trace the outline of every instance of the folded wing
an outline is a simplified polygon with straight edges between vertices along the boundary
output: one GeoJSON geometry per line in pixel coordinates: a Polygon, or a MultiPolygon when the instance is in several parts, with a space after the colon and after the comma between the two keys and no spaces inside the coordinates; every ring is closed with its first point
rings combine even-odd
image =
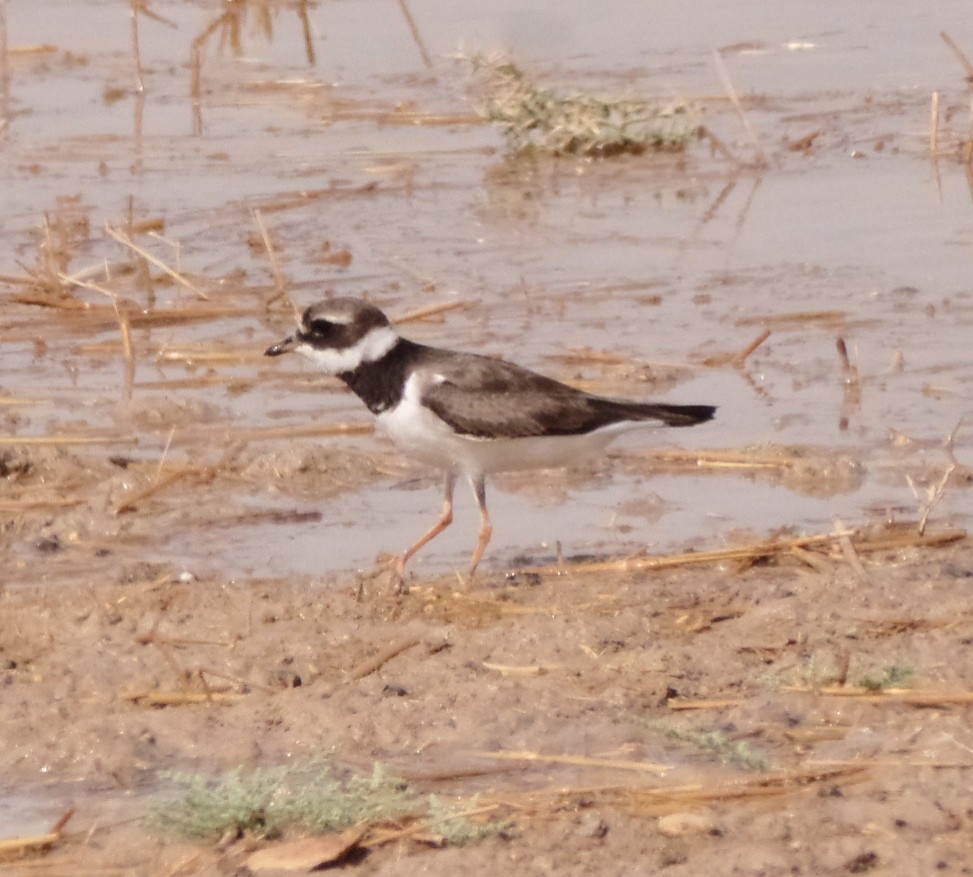
{"type": "Polygon", "coordinates": [[[426,383],[420,402],[460,434],[476,438],[516,438],[520,437],[586,434],[602,428],[627,422],[655,422],[659,425],[690,426],[711,419],[715,410],[712,406],[685,406],[613,400],[588,394],[510,363],[481,357],[464,357],[461,368],[451,369],[445,360],[437,381],[426,383]],[[511,405],[511,396],[516,398],[516,405],[511,405]]]}

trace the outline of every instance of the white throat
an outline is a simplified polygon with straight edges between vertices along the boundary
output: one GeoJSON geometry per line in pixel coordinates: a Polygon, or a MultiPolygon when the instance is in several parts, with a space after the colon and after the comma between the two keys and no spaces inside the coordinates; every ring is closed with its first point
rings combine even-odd
{"type": "Polygon", "coordinates": [[[306,343],[300,343],[295,350],[310,360],[320,369],[327,374],[336,375],[356,370],[361,364],[374,362],[385,356],[397,342],[398,336],[390,326],[372,328],[352,346],[341,349],[318,349],[306,343]]]}

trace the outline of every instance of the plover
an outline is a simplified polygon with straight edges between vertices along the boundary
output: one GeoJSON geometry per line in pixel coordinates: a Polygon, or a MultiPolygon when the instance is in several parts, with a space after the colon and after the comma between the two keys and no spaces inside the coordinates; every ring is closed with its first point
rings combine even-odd
{"type": "Polygon", "coordinates": [[[628,401],[595,396],[500,359],[422,345],[399,336],[382,310],[355,298],[335,298],[306,308],[296,332],[266,350],[268,357],[292,351],[300,353],[329,375],[337,376],[363,401],[403,454],[446,471],[443,512],[433,526],[393,562],[393,580],[398,590],[404,587],[406,564],[412,556],[449,526],[453,517],[453,492],[458,476],[469,480],[480,512],[480,530],[469,568],[471,580],[493,533],[484,493],[486,476],[504,471],[561,467],[602,450],[621,433],[636,428],[666,426],[685,427],[712,419],[716,407],[628,401]]]}

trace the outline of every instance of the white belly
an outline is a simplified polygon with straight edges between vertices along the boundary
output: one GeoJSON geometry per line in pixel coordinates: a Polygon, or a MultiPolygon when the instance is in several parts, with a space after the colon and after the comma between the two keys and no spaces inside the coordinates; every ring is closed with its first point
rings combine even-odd
{"type": "Polygon", "coordinates": [[[621,424],[583,435],[548,436],[496,439],[484,439],[458,435],[443,421],[428,409],[407,397],[394,409],[378,415],[378,424],[405,455],[425,463],[474,477],[506,471],[563,467],[602,450],[621,432],[649,424],[621,424]]]}

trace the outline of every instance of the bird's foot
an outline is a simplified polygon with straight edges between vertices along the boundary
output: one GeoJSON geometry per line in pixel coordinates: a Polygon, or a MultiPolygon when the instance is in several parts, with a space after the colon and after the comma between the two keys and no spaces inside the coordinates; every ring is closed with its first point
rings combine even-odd
{"type": "Polygon", "coordinates": [[[471,566],[464,574],[457,571],[456,575],[459,580],[462,587],[466,590],[470,590],[473,588],[477,570],[477,566],[471,566]]]}
{"type": "Polygon", "coordinates": [[[390,586],[393,594],[400,595],[404,595],[409,593],[409,588],[406,582],[405,573],[405,556],[401,555],[393,558],[390,564],[390,586]]]}

